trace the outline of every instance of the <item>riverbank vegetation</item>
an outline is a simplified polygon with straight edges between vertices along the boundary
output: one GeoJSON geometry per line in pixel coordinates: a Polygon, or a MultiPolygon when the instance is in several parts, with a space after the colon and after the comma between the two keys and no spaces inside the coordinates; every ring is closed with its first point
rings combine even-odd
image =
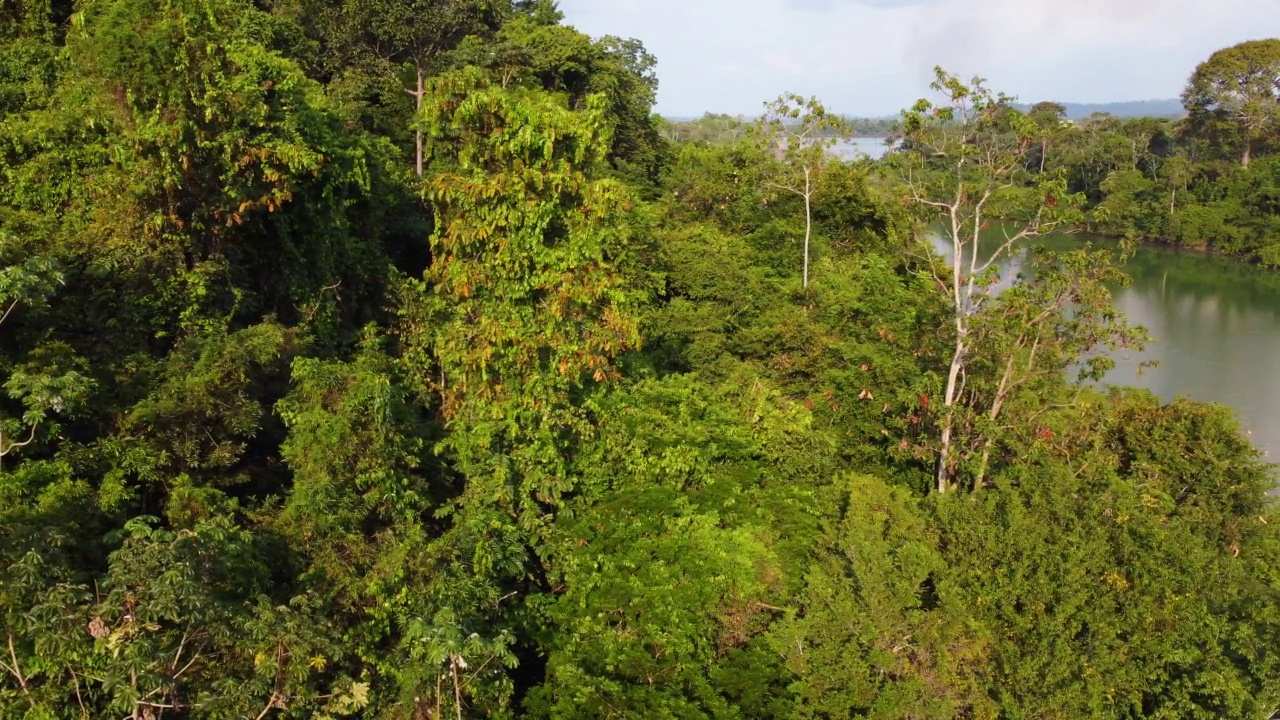
{"type": "Polygon", "coordinates": [[[1184,118],[1120,118],[1099,114],[1077,121],[1066,121],[1062,104],[1038,103],[1026,113],[1048,130],[1026,156],[1027,166],[1034,174],[1062,175],[1070,192],[1084,195],[1089,213],[1083,227],[1095,233],[1166,243],[1182,247],[1237,256],[1271,267],[1280,266],[1280,211],[1274,201],[1280,182],[1280,147],[1274,143],[1278,127],[1276,80],[1280,77],[1280,40],[1251,41],[1217,52],[1198,67],[1190,77],[1182,98],[1187,112],[1184,118]]]}
{"type": "MultiPolygon", "coordinates": [[[[733,116],[715,113],[706,113],[700,118],[688,120],[660,120],[663,137],[674,143],[687,143],[711,145],[728,145],[744,139],[760,116],[749,119],[744,116],[733,116]]],[[[841,118],[850,136],[863,137],[888,138],[899,128],[898,117],[883,118],[841,118]]]]}
{"type": "MultiPolygon", "coordinates": [[[[1143,340],[1108,303],[1115,270],[1105,254],[1065,253],[997,294],[998,270],[937,257],[919,228],[951,216],[962,251],[989,242],[988,215],[1033,230],[1115,206],[1114,182],[1090,211],[1073,182],[1061,125],[1018,114],[981,86],[940,74],[944,100],[909,113],[905,150],[880,167],[776,150],[760,127],[727,144],[670,143],[653,115],[654,60],[635,40],[589,38],[564,24],[553,3],[482,0],[84,0],[4,5],[0,34],[0,718],[605,718],[1098,717],[1259,718],[1280,706],[1280,517],[1265,498],[1274,481],[1226,409],[1075,382],[1106,367],[1105,348],[1143,340]]],[[[774,106],[815,121],[818,103],[774,106]]],[[[1193,173],[1174,211],[1209,180],[1193,173]]],[[[1247,173],[1269,164],[1260,142],[1247,173]]]]}

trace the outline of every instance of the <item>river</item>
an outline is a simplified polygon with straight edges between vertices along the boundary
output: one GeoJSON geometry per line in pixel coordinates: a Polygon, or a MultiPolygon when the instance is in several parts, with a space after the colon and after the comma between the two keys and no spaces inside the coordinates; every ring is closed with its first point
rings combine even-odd
{"type": "MultiPolygon", "coordinates": [[[[1113,288],[1115,306],[1133,323],[1147,327],[1154,341],[1141,352],[1127,350],[1116,353],[1117,366],[1106,376],[1104,383],[1142,387],[1169,401],[1180,395],[1199,401],[1220,403],[1233,408],[1255,445],[1271,463],[1280,461],[1280,336],[1280,272],[1263,270],[1235,259],[1150,245],[1140,246],[1124,266],[1132,281],[1128,287],[1113,288]],[[1138,370],[1141,362],[1155,360],[1159,365],[1138,370]]],[[[1074,249],[1091,239],[1077,235],[1053,235],[1034,241],[1052,250],[1074,249]]],[[[1112,240],[1093,238],[1096,247],[1115,247],[1112,240]]],[[[1014,259],[1012,265],[1023,265],[1026,257],[1014,259]]]]}
{"type": "Polygon", "coordinates": [[[884,137],[863,137],[859,136],[839,141],[831,149],[832,154],[844,160],[854,160],[865,156],[870,159],[879,159],[889,150],[884,137]]]}
{"type": "Polygon", "coordinates": [[[1246,431],[1270,462],[1280,460],[1280,374],[1275,373],[1280,353],[1280,277],[1273,271],[1269,272],[1233,259],[1156,247],[1142,247],[1125,266],[1133,284],[1115,290],[1114,303],[1133,322],[1146,326],[1155,340],[1143,352],[1116,355],[1117,365],[1106,381],[1146,388],[1167,400],[1180,395],[1199,401],[1223,403],[1235,409],[1246,431]],[[1138,362],[1157,359],[1159,366],[1137,373],[1138,362]]]}

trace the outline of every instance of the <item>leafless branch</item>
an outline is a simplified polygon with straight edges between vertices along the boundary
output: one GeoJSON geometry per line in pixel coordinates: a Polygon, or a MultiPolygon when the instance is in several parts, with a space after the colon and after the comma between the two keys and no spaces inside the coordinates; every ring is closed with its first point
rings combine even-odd
{"type": "Polygon", "coordinates": [[[8,317],[12,311],[16,308],[20,300],[14,299],[2,315],[0,315],[0,324],[2,324],[8,317]]]}
{"type": "Polygon", "coordinates": [[[256,717],[255,720],[261,720],[275,707],[279,697],[278,692],[273,691],[266,705],[256,717]]]}
{"type": "Polygon", "coordinates": [[[23,694],[27,699],[31,707],[35,710],[36,704],[31,695],[27,679],[22,673],[16,653],[12,630],[6,630],[8,649],[12,665],[5,665],[0,661],[0,667],[2,667],[15,677],[23,694]]]}
{"type": "Polygon", "coordinates": [[[12,442],[6,447],[3,443],[3,435],[0,433],[0,459],[13,451],[29,445],[33,442],[40,423],[37,422],[32,425],[30,434],[27,440],[20,442],[12,442]]]}

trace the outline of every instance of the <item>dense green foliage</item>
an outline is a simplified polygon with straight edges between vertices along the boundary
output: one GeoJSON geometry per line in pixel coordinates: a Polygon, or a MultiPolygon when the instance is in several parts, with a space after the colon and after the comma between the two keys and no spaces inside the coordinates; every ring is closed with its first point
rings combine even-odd
{"type": "MultiPolygon", "coordinates": [[[[1065,254],[998,294],[990,273],[947,291],[947,263],[921,238],[947,186],[921,148],[947,139],[956,115],[918,105],[905,150],[882,165],[836,162],[794,135],[810,119],[831,136],[816,100],[787,118],[705,142],[670,142],[654,116],[654,61],[637,41],[582,36],[546,0],[279,0],[32,0],[0,8],[0,718],[701,718],[1260,718],[1280,705],[1280,518],[1266,499],[1274,480],[1225,409],[1082,385],[1066,369],[1097,374],[1108,342],[1138,337],[1109,306],[1115,268],[1094,252],[1065,254]],[[958,356],[965,383],[945,388],[958,356]]],[[[1141,215],[1144,183],[1173,182],[1187,199],[1241,191],[1262,202],[1268,157],[1210,184],[1199,158],[1152,150],[1123,172],[1080,152],[1079,129],[1015,113],[1002,101],[984,103],[969,140],[1017,154],[1017,168],[962,161],[962,189],[1015,180],[993,200],[994,214],[1027,227],[1075,218],[1077,194],[1096,188],[1094,221],[1141,215]]],[[[956,206],[981,240],[986,209],[963,191],[956,206]]],[[[1138,124],[1095,133],[1114,152],[1138,124]]]]}

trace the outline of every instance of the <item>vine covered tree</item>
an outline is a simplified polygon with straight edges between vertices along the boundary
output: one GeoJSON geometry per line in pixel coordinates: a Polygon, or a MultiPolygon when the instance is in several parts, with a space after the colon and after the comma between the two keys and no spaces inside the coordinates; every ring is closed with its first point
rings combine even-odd
{"type": "MultiPolygon", "coordinates": [[[[395,95],[406,92],[413,102],[413,114],[420,110],[428,93],[427,82],[432,76],[449,68],[448,54],[470,36],[491,33],[499,26],[505,10],[502,0],[394,0],[390,1],[344,0],[337,2],[302,0],[307,23],[321,42],[322,53],[316,63],[341,82],[337,84],[356,98],[379,105],[394,104],[395,95]]],[[[414,129],[414,172],[421,177],[424,171],[423,137],[421,131],[414,129]]],[[[411,115],[400,117],[404,130],[411,124],[411,115]]]]}

